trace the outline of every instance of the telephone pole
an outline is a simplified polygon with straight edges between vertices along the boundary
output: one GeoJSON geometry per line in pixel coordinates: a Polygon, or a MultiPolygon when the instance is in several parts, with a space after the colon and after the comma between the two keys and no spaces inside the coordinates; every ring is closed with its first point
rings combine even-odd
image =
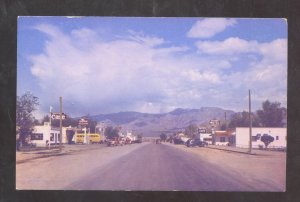
{"type": "Polygon", "coordinates": [[[60,151],[62,151],[62,97],[59,98],[60,102],[60,151]]]}
{"type": "Polygon", "coordinates": [[[251,153],[252,145],[252,122],[251,107],[251,92],[249,89],[249,153],[251,153]]]}
{"type": "Polygon", "coordinates": [[[225,130],[227,130],[227,119],[226,110],[225,113],[225,130]]]}

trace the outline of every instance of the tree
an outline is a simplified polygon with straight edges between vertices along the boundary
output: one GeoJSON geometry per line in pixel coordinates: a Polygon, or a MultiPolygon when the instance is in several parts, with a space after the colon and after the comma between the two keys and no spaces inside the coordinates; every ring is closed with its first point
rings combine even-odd
{"type": "MultiPolygon", "coordinates": [[[[232,115],[231,120],[228,126],[229,128],[244,127],[249,127],[250,122],[249,117],[249,112],[243,111],[244,112],[239,112],[232,115]]],[[[254,127],[258,127],[259,125],[259,121],[257,116],[255,115],[257,114],[252,113],[252,126],[254,127]]]]}
{"type": "Polygon", "coordinates": [[[18,129],[19,136],[19,140],[22,144],[26,144],[26,138],[32,133],[35,120],[33,113],[36,109],[37,106],[39,105],[38,98],[29,92],[27,92],[21,96],[17,96],[16,109],[16,125],[18,129]]]}
{"type": "Polygon", "coordinates": [[[197,136],[198,132],[198,126],[195,124],[190,124],[185,130],[185,135],[186,135],[190,138],[195,138],[197,136]]]}
{"type": "Polygon", "coordinates": [[[41,123],[43,126],[45,122],[49,122],[50,120],[50,119],[49,115],[46,115],[46,117],[45,115],[41,121],[41,123]]]}
{"type": "Polygon", "coordinates": [[[93,120],[94,119],[89,119],[88,122],[88,126],[86,127],[90,128],[90,133],[96,133],[96,129],[97,121],[93,120]]]}
{"type": "Polygon", "coordinates": [[[163,132],[160,136],[160,138],[163,142],[164,141],[167,139],[167,135],[164,133],[163,132]]]}
{"type": "Polygon", "coordinates": [[[270,143],[274,141],[274,137],[271,136],[267,134],[263,134],[263,136],[261,136],[261,140],[265,145],[266,149],[270,143]]]}
{"type": "Polygon", "coordinates": [[[267,100],[266,101],[262,103],[262,110],[257,110],[257,114],[260,120],[260,121],[264,127],[281,127],[284,125],[283,121],[284,115],[286,112],[286,108],[280,107],[281,103],[277,102],[271,102],[267,100]]]}
{"type": "Polygon", "coordinates": [[[138,143],[142,143],[143,133],[141,133],[137,135],[137,141],[138,143]]]}
{"type": "Polygon", "coordinates": [[[106,127],[104,132],[105,136],[109,139],[112,139],[116,137],[119,137],[119,128],[117,127],[107,126],[109,127],[106,127]]]}

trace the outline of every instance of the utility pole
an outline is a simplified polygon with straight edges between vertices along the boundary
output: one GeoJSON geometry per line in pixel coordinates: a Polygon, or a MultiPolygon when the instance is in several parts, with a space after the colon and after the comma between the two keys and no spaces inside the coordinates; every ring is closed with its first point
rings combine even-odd
{"type": "Polygon", "coordinates": [[[251,107],[251,92],[249,89],[249,153],[251,153],[252,145],[252,122],[251,107]]]}
{"type": "MultiPolygon", "coordinates": [[[[49,132],[51,137],[52,123],[52,106],[50,106],[50,116],[49,120],[50,124],[50,131],[49,132]]],[[[50,138],[49,139],[49,143],[48,148],[51,149],[51,145],[50,138]]]]}
{"type": "Polygon", "coordinates": [[[227,120],[226,117],[227,119],[226,114],[226,110],[225,112],[225,130],[227,130],[227,120]]]}
{"type": "Polygon", "coordinates": [[[62,97],[59,98],[60,102],[60,151],[62,151],[62,97]]]}

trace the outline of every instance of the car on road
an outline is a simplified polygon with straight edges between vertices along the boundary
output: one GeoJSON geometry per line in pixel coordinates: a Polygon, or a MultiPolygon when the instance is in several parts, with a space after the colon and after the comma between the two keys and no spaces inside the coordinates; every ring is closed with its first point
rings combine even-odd
{"type": "Polygon", "coordinates": [[[189,147],[199,146],[200,147],[204,147],[208,145],[208,143],[197,138],[195,139],[190,139],[186,142],[186,146],[189,147]]]}
{"type": "Polygon", "coordinates": [[[111,139],[107,140],[107,146],[117,146],[117,141],[114,139],[111,139]]]}

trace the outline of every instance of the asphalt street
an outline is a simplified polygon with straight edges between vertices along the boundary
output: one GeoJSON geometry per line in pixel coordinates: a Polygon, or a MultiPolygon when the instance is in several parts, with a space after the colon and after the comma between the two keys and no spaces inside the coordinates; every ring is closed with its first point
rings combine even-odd
{"type": "Polygon", "coordinates": [[[243,154],[234,154],[207,148],[188,148],[182,145],[175,145],[168,143],[160,144],[148,143],[130,145],[114,147],[109,147],[102,145],[89,145],[92,149],[64,155],[32,160],[21,164],[17,164],[16,171],[16,188],[22,190],[41,190],[132,190],[159,191],[163,190],[170,191],[279,191],[284,191],[284,171],[270,172],[270,166],[284,166],[275,155],[275,157],[251,156],[243,154]],[[265,175],[266,171],[271,175],[265,175]],[[253,165],[252,169],[248,165],[253,165]]]}
{"type": "MultiPolygon", "coordinates": [[[[166,144],[149,144],[112,162],[107,165],[100,170],[90,173],[79,180],[66,187],[66,189],[85,190],[85,189],[92,190],[168,190],[191,191],[235,191],[256,190],[256,184],[252,182],[250,183],[242,177],[211,164],[193,154],[184,152],[177,149],[166,144]]],[[[263,182],[256,182],[260,184],[263,182]]]]}

